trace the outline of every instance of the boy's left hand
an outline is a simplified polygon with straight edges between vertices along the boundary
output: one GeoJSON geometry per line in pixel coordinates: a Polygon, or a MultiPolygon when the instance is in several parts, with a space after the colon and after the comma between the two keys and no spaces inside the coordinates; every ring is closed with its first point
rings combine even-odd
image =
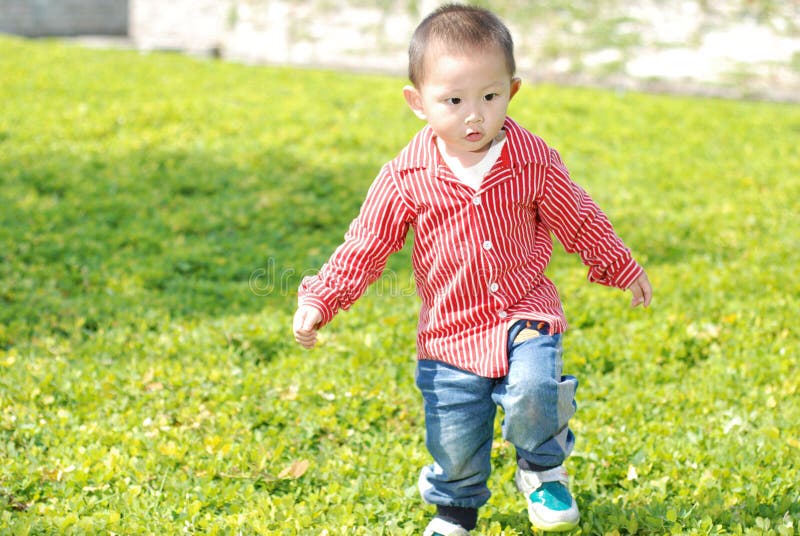
{"type": "Polygon", "coordinates": [[[635,308],[639,305],[643,305],[644,307],[648,307],[652,298],[652,288],[646,273],[643,272],[628,288],[632,293],[633,295],[631,303],[631,307],[635,308]]]}
{"type": "Polygon", "coordinates": [[[293,321],[293,329],[296,341],[302,346],[307,349],[313,348],[317,341],[318,326],[322,319],[322,314],[315,308],[310,306],[300,305],[295,314],[293,321]]]}

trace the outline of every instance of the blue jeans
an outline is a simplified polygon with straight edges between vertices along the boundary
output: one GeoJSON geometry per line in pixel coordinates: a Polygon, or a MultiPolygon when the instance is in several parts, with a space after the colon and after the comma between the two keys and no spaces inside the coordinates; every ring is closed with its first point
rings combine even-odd
{"type": "Polygon", "coordinates": [[[416,383],[423,396],[426,422],[426,445],[435,462],[423,468],[418,484],[423,498],[428,504],[477,508],[486,503],[490,495],[487,483],[491,469],[491,455],[496,409],[499,405],[505,411],[502,426],[503,437],[516,447],[518,457],[531,464],[543,467],[554,467],[561,464],[574,448],[574,436],[568,427],[568,420],[576,411],[575,394],[578,383],[574,376],[562,376],[562,346],[560,334],[548,335],[545,326],[538,336],[516,344],[512,342],[525,326],[525,321],[519,321],[510,328],[508,349],[509,371],[507,376],[500,378],[484,378],[438,361],[420,360],[417,366],[416,383]]]}

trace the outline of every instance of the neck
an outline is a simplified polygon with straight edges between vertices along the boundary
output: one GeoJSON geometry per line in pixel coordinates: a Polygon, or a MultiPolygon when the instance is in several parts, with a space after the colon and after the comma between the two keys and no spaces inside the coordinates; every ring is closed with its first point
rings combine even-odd
{"type": "Polygon", "coordinates": [[[461,152],[453,153],[447,149],[446,145],[437,137],[437,146],[441,152],[445,153],[448,157],[456,160],[465,168],[471,167],[480,162],[486,154],[492,144],[492,140],[480,149],[476,151],[461,152]]]}

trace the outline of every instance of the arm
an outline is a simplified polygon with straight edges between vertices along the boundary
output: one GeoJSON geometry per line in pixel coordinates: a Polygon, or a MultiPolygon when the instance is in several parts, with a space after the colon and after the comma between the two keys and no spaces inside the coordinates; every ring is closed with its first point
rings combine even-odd
{"type": "Polygon", "coordinates": [[[299,305],[293,324],[295,340],[308,349],[316,343],[316,331],[331,321],[340,309],[348,309],[363,293],[370,284],[379,278],[390,255],[402,248],[412,217],[409,207],[403,202],[387,165],[372,184],[358,216],[351,224],[344,241],[336,250],[317,275],[304,278],[299,289],[299,305]]]}
{"type": "Polygon", "coordinates": [[[588,276],[589,281],[622,289],[630,289],[633,294],[632,306],[649,305],[652,293],[649,281],[641,266],[633,259],[630,251],[616,234],[608,218],[584,190],[570,179],[568,172],[556,151],[551,150],[551,164],[548,169],[539,209],[541,217],[569,253],[578,253],[585,265],[589,267],[588,276]]]}

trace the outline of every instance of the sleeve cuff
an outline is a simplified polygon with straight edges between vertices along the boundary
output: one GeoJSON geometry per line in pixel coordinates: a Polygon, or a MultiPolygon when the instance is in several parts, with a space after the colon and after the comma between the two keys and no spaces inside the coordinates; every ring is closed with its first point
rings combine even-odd
{"type": "Polygon", "coordinates": [[[628,256],[617,265],[611,265],[602,271],[595,268],[590,270],[589,277],[589,281],[625,290],[630,287],[633,282],[643,273],[643,269],[632,257],[628,256]]]}
{"type": "Polygon", "coordinates": [[[338,308],[328,302],[336,303],[335,297],[332,294],[325,299],[319,292],[315,292],[315,286],[316,278],[312,277],[307,277],[303,279],[298,290],[298,305],[312,306],[320,312],[322,316],[321,327],[329,323],[335,317],[338,308]]]}
{"type": "Polygon", "coordinates": [[[642,267],[633,259],[629,258],[627,262],[615,272],[612,278],[614,286],[624,290],[628,289],[644,271],[642,267]]]}

